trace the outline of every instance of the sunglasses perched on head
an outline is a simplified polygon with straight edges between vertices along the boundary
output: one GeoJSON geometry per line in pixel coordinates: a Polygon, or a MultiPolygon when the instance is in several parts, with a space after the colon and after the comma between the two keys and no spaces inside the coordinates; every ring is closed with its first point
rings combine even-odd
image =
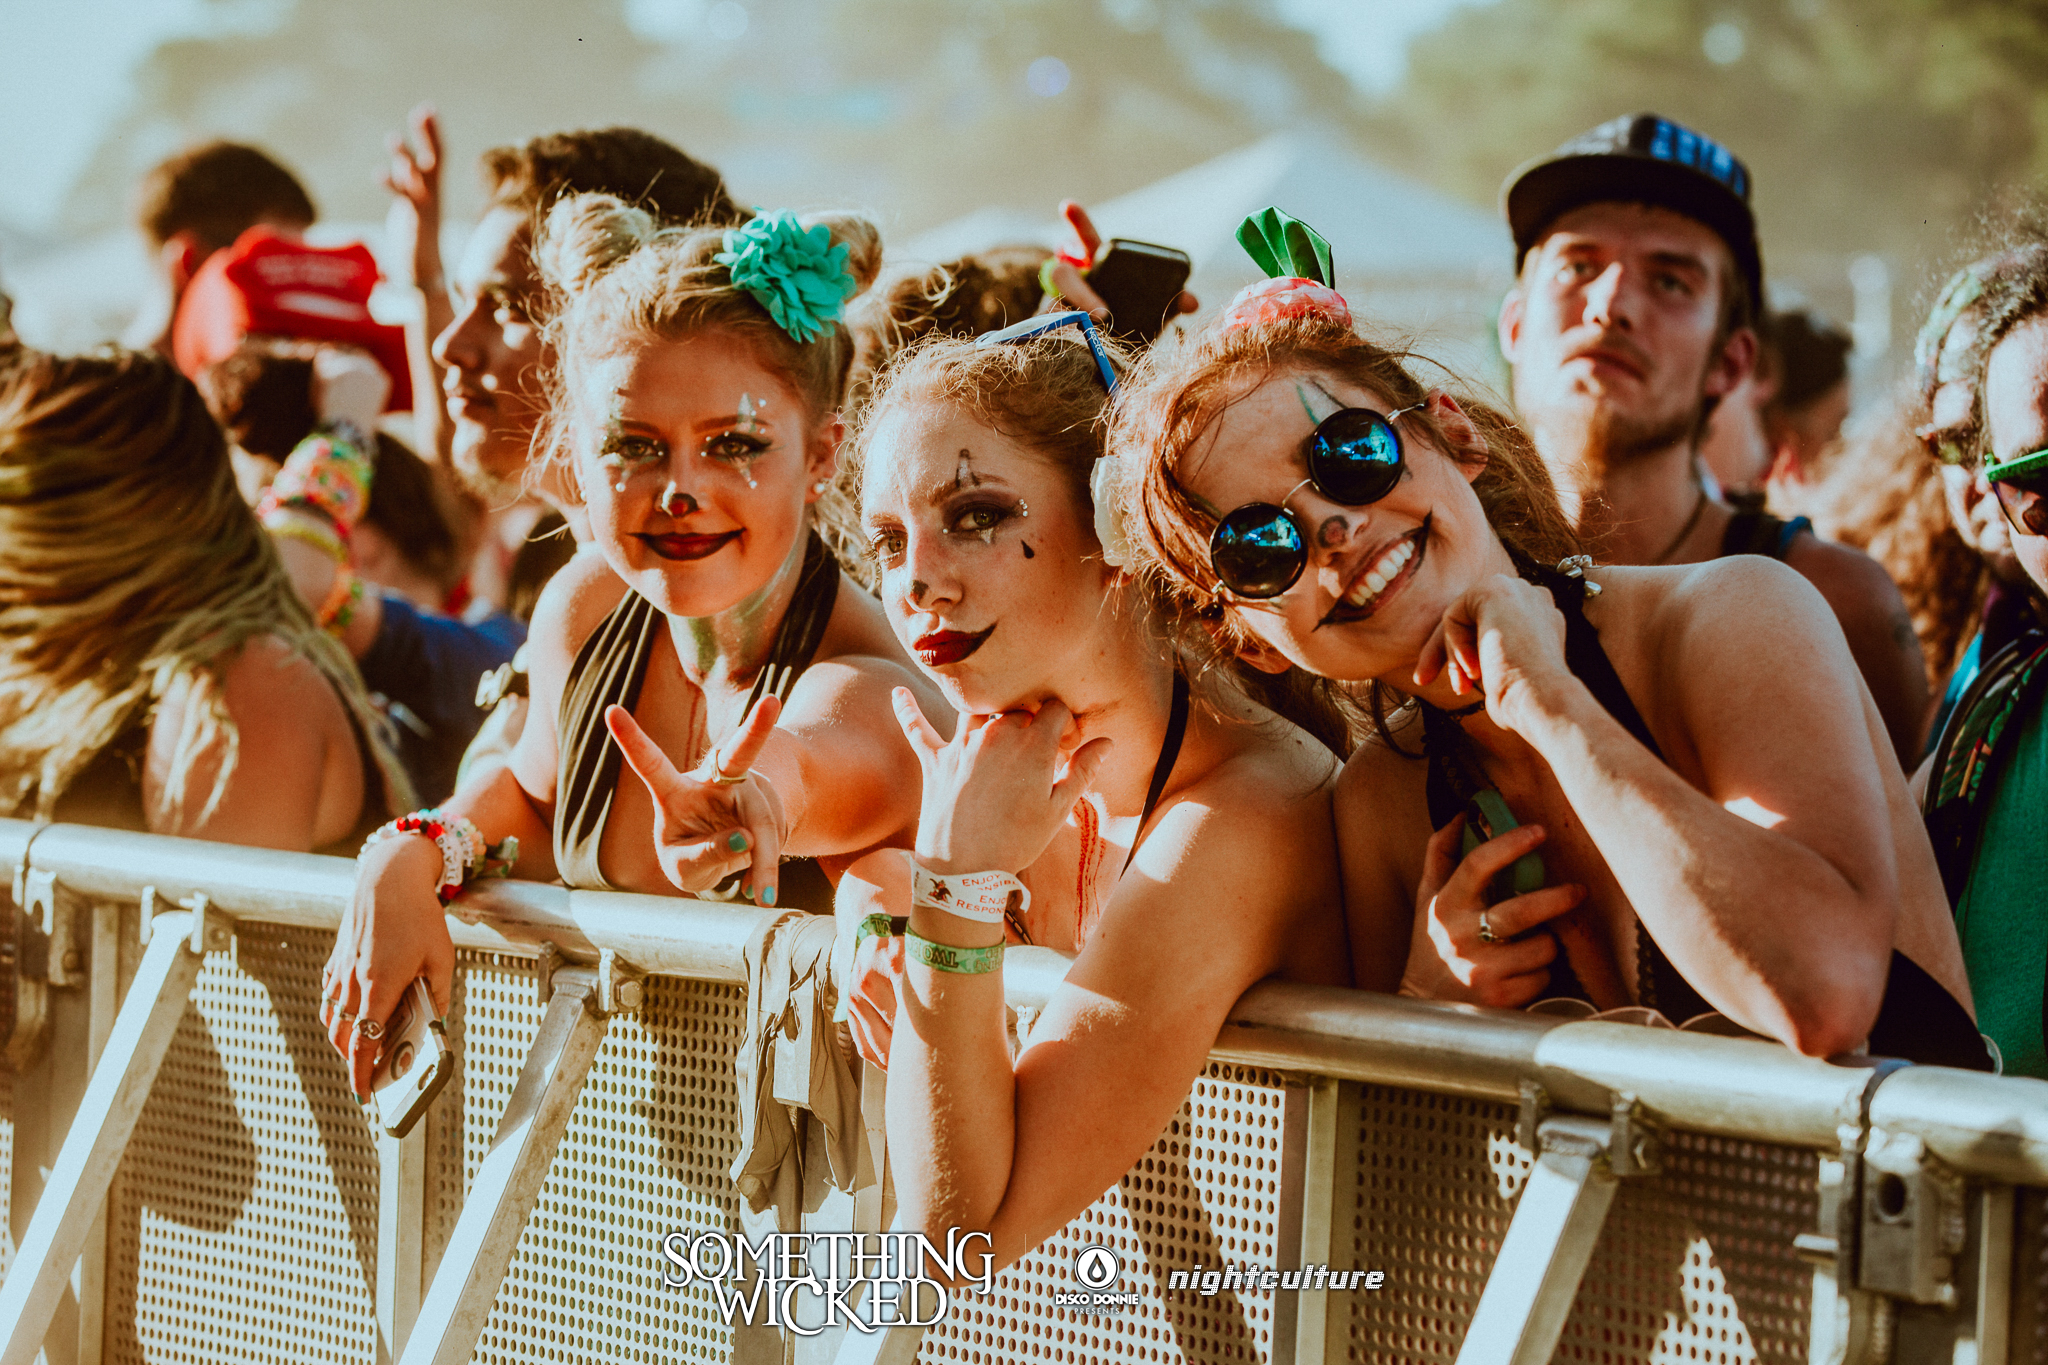
{"type": "Polygon", "coordinates": [[[1259,502],[1243,504],[1219,520],[1210,538],[1211,565],[1222,587],[1243,598],[1264,599],[1281,595],[1298,580],[1308,562],[1308,531],[1296,514],[1283,505],[1302,485],[1312,486],[1327,502],[1357,508],[1382,500],[1400,481],[1405,459],[1394,420],[1425,405],[1420,403],[1386,414],[1367,408],[1344,408],[1321,421],[1307,440],[1305,456],[1308,476],[1278,504],[1259,502]]]}
{"type": "Polygon", "coordinates": [[[1106,391],[1113,396],[1117,388],[1115,372],[1100,342],[1098,333],[1089,315],[1085,311],[1071,310],[1033,317],[999,330],[983,334],[975,339],[977,349],[1000,344],[1022,342],[1073,324],[1079,327],[1089,348],[1106,391]]]}
{"type": "Polygon", "coordinates": [[[2009,460],[1987,463],[1984,472],[2012,529],[2021,534],[2040,536],[2048,535],[2048,448],[2017,455],[2009,460]]]}

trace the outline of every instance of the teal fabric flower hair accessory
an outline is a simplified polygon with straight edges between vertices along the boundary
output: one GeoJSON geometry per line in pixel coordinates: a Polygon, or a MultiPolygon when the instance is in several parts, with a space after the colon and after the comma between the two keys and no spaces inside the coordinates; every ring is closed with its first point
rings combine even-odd
{"type": "Polygon", "coordinates": [[[841,307],[859,286],[846,268],[848,246],[832,243],[830,230],[821,224],[805,230],[789,210],[768,213],[757,210],[757,216],[742,226],[723,233],[724,250],[713,257],[716,263],[728,267],[733,285],[750,293],[791,338],[806,345],[841,316],[841,307]]]}

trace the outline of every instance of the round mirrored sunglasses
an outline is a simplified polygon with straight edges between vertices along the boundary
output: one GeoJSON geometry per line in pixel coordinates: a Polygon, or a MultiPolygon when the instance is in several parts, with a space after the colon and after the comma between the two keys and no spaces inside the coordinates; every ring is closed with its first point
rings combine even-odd
{"type": "MultiPolygon", "coordinates": [[[[1369,408],[1344,408],[1321,421],[1307,440],[1305,454],[1308,476],[1303,482],[1328,501],[1346,507],[1363,507],[1384,498],[1399,482],[1405,461],[1395,420],[1425,405],[1417,403],[1385,415],[1369,408]]],[[[1281,595],[1298,580],[1308,560],[1308,534],[1298,517],[1283,504],[1303,485],[1298,484],[1280,504],[1257,502],[1243,504],[1219,520],[1210,539],[1211,564],[1221,587],[1244,598],[1263,599],[1281,595]]]]}

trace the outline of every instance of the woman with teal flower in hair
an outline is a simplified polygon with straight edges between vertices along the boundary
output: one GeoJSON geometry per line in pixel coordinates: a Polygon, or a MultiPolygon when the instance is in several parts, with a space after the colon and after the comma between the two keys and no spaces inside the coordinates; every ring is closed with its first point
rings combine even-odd
{"type": "Polygon", "coordinates": [[[821,504],[835,499],[842,406],[855,348],[840,309],[875,278],[880,237],[865,219],[762,213],[740,228],[660,229],[653,217],[610,196],[581,194],[551,211],[534,256],[560,303],[550,327],[552,400],[537,465],[560,465],[588,511],[593,543],[551,582],[532,617],[530,718],[507,764],[461,788],[444,808],[399,821],[359,859],[356,896],[326,973],[327,1024],[366,1092],[382,1026],[413,979],[424,975],[445,1010],[454,961],[442,907],[479,868],[509,862],[511,875],[580,887],[728,898],[831,912],[832,885],[847,864],[874,847],[910,844],[919,814],[920,768],[892,720],[892,688],[911,687],[931,714],[944,715],[943,700],[900,648],[878,603],[848,579],[820,534],[821,504]]]}

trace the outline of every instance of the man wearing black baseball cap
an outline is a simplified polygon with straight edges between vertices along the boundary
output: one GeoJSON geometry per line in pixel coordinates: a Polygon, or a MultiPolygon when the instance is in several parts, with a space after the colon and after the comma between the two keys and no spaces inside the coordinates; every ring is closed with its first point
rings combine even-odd
{"type": "Polygon", "coordinates": [[[1804,518],[1787,523],[1760,513],[1738,514],[1714,496],[1701,476],[1694,452],[1715,404],[1748,376],[1758,352],[1754,321],[1763,305],[1763,273],[1747,167],[1723,146],[1668,119],[1647,112],[1611,120],[1516,171],[1504,187],[1503,205],[1515,239],[1519,274],[1499,317],[1500,343],[1513,372],[1513,399],[1582,535],[1603,563],[1679,565],[1744,552],[1776,556],[1810,580],[1834,609],[1902,761],[1916,762],[1929,699],[1921,653],[1898,588],[1868,555],[1817,538],[1804,518]]]}

